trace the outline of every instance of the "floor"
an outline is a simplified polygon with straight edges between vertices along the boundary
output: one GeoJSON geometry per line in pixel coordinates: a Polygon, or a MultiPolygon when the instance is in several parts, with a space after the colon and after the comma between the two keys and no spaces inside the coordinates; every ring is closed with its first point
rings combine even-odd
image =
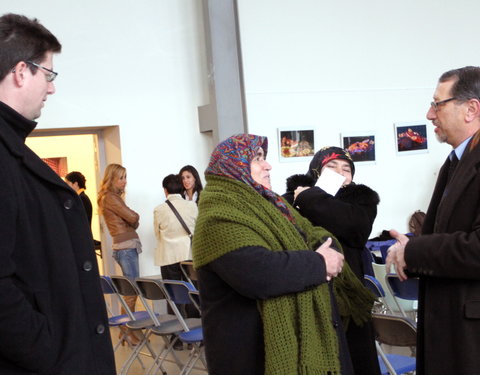
{"type": "MultiPolygon", "coordinates": [[[[120,345],[115,353],[116,366],[118,375],[144,375],[153,363],[151,356],[147,355],[147,348],[141,351],[145,354],[141,356],[144,367],[144,369],[138,360],[135,361],[130,368],[127,374],[120,374],[120,369],[131,353],[131,349],[125,344],[125,346],[120,345]]],[[[174,361],[171,355],[168,357],[169,361],[164,363],[164,367],[168,375],[175,375],[180,374],[180,369],[174,361]]],[[[390,353],[411,356],[410,348],[390,347],[386,345],[382,345],[385,353],[390,353]]],[[[163,341],[161,337],[152,335],[150,339],[150,343],[153,349],[157,352],[163,348],[163,341]]],[[[208,375],[201,361],[196,361],[196,368],[191,371],[189,375],[208,375]]],[[[183,351],[175,351],[176,355],[182,363],[185,363],[188,357],[190,351],[185,347],[183,351]]],[[[119,332],[118,328],[112,328],[111,334],[114,347],[118,343],[119,332]]],[[[160,312],[165,312],[165,306],[158,307],[160,312]]],[[[137,302],[137,308],[141,309],[138,300],[137,302]]],[[[161,375],[163,374],[159,371],[156,373],[161,375]]],[[[151,372],[149,375],[153,375],[151,372]]]]}
{"type": "MultiPolygon", "coordinates": [[[[152,364],[153,360],[150,356],[142,355],[141,358],[146,369],[143,369],[139,361],[135,361],[128,372],[128,375],[138,375],[145,374],[152,364]]],[[[117,372],[120,375],[120,370],[122,365],[129,356],[131,351],[125,343],[125,346],[120,346],[115,353],[117,372]]],[[[168,375],[175,375],[180,373],[180,370],[176,363],[166,362],[164,366],[168,375]]],[[[161,338],[157,336],[152,336],[150,342],[154,350],[157,351],[164,346],[161,338]]],[[[195,369],[190,372],[190,375],[205,375],[208,373],[204,370],[200,370],[204,367],[201,362],[197,361],[196,365],[199,369],[195,369]]],[[[175,352],[179,359],[183,362],[187,359],[189,352],[186,348],[184,350],[175,352]]],[[[112,329],[111,332],[112,340],[114,346],[118,341],[118,329],[112,329]]],[[[146,348],[141,352],[149,352],[146,348]]],[[[169,356],[169,359],[173,360],[173,357],[169,356]]],[[[160,370],[157,374],[161,374],[160,370]]]]}

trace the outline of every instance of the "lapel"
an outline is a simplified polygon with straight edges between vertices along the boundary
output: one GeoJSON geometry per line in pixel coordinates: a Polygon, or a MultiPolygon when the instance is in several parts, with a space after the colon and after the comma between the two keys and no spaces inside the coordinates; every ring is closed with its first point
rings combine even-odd
{"type": "Polygon", "coordinates": [[[437,215],[437,211],[442,198],[445,187],[447,181],[449,164],[449,160],[448,157],[440,169],[437,180],[428,209],[426,215],[424,223],[422,229],[422,234],[428,234],[433,233],[435,225],[437,215]]]}
{"type": "Polygon", "coordinates": [[[35,175],[41,179],[46,181],[58,187],[68,191],[73,191],[50,167],[29,148],[24,144],[25,149],[23,157],[23,162],[26,168],[35,175]]]}
{"type": "Polygon", "coordinates": [[[33,174],[41,179],[50,183],[67,191],[71,190],[67,184],[48,166],[24,143],[24,139],[11,128],[11,125],[0,116],[0,141],[4,143],[6,147],[13,156],[19,159],[24,166],[33,174]]]}
{"type": "MultiPolygon", "coordinates": [[[[448,223],[458,202],[462,199],[464,192],[479,173],[480,163],[480,147],[476,147],[472,150],[469,149],[470,144],[469,144],[457,166],[447,189],[443,193],[443,195],[440,200],[438,206],[435,223],[435,232],[442,232],[447,231],[448,223]]],[[[441,167],[444,174],[448,173],[448,169],[441,167]]]]}

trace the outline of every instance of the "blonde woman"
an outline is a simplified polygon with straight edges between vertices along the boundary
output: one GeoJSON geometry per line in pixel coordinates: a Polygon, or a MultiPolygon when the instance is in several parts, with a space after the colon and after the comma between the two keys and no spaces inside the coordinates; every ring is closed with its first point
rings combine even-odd
{"type": "MultiPolygon", "coordinates": [[[[138,255],[141,251],[141,244],[136,230],[139,225],[139,215],[128,207],[125,203],[123,198],[127,182],[126,169],[118,164],[110,164],[106,167],[98,197],[98,206],[100,212],[103,216],[113,241],[113,257],[120,266],[122,270],[123,275],[132,279],[139,276],[139,270],[138,255]]],[[[136,296],[125,297],[125,301],[131,310],[135,311],[136,296]]],[[[134,337],[130,337],[132,343],[136,343],[139,340],[134,337]]]]}

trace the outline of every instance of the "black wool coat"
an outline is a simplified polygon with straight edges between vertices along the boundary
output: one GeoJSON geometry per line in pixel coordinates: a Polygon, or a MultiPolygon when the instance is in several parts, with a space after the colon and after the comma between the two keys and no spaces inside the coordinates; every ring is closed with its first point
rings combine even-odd
{"type": "Polygon", "coordinates": [[[314,181],[306,175],[294,175],[287,180],[287,193],[282,196],[314,225],[323,227],[335,235],[342,245],[347,262],[359,279],[363,281],[364,271],[362,253],[371,232],[373,223],[377,214],[377,206],[380,200],[378,194],[370,188],[364,185],[352,183],[340,189],[334,197],[314,185],[314,181]],[[299,186],[314,186],[299,194],[297,198],[293,203],[293,192],[299,186]]]}
{"type": "Polygon", "coordinates": [[[448,187],[445,188],[450,161],[447,159],[441,169],[425,219],[421,236],[411,238],[405,249],[405,258],[409,273],[420,277],[419,305],[417,331],[418,338],[417,353],[417,375],[446,374],[480,374],[480,145],[471,149],[469,144],[458,164],[448,187]]]}
{"type": "MultiPolygon", "coordinates": [[[[342,245],[345,259],[353,271],[363,283],[364,271],[362,254],[365,250],[365,245],[371,232],[373,223],[377,213],[377,206],[380,200],[378,194],[367,186],[352,183],[340,189],[334,197],[320,188],[312,185],[316,182],[307,175],[293,175],[287,181],[287,192],[283,197],[288,201],[305,217],[314,225],[323,227],[335,235],[342,245]],[[294,191],[298,186],[313,186],[298,195],[293,203],[294,191]]],[[[373,375],[380,374],[374,338],[373,329],[370,322],[360,327],[350,323],[346,332],[347,340],[354,369],[356,375],[373,375]]]]}
{"type": "Polygon", "coordinates": [[[89,224],[82,204],[76,193],[67,185],[39,158],[23,142],[36,124],[24,118],[0,101],[0,374],[5,375],[111,375],[115,374],[115,366],[103,296],[100,286],[97,266],[89,224]]]}
{"type": "MultiPolygon", "coordinates": [[[[207,363],[209,375],[263,375],[265,358],[262,320],[258,308],[257,301],[306,290],[326,282],[325,261],[313,251],[273,251],[260,247],[244,247],[228,253],[198,269],[199,283],[201,294],[202,322],[207,363]]],[[[338,333],[340,349],[340,361],[342,368],[342,375],[353,375],[342,325],[337,307],[333,303],[332,322],[338,333]]]]}

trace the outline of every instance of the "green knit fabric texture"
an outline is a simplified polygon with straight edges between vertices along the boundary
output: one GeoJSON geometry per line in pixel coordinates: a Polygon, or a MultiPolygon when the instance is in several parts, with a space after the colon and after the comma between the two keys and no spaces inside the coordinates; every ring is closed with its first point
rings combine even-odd
{"type": "MultiPolygon", "coordinates": [[[[193,259],[195,268],[199,268],[229,252],[247,246],[261,246],[273,251],[294,250],[315,250],[327,237],[331,237],[340,249],[339,242],[323,228],[312,226],[309,221],[301,216],[289,205],[298,225],[306,235],[307,243],[292,223],[282,215],[281,211],[250,187],[242,182],[214,175],[208,175],[206,189],[202,192],[193,242],[193,259]]],[[[328,285],[325,283],[311,290],[270,299],[258,302],[264,329],[265,355],[265,375],[276,374],[332,375],[341,374],[338,341],[332,320],[332,310],[328,285]]],[[[342,274],[334,280],[334,290],[342,317],[346,321],[351,317],[357,322],[365,322],[369,317],[374,298],[361,284],[346,264],[342,274]]]]}

